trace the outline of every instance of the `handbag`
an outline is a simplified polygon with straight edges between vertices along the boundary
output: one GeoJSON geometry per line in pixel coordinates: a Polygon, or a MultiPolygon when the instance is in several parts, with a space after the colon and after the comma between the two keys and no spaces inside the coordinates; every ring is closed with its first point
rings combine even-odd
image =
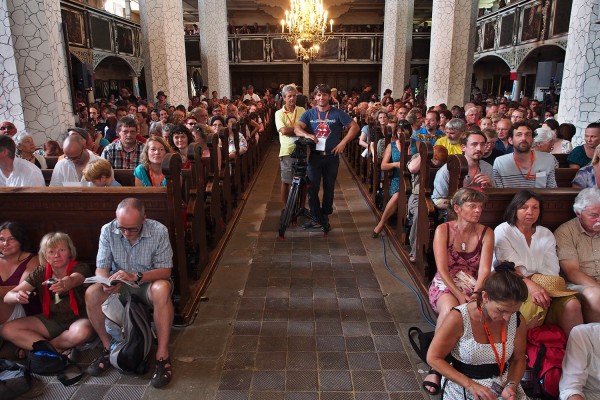
{"type": "Polygon", "coordinates": [[[49,341],[45,340],[41,340],[33,343],[33,348],[29,353],[27,361],[27,367],[31,373],[42,375],[56,375],[58,379],[65,387],[76,383],[82,378],[83,374],[81,367],[75,364],[71,363],[67,357],[59,353],[49,341]],[[79,370],[78,374],[71,378],[66,378],[65,371],[70,365],[74,365],[79,370]]]}
{"type": "Polygon", "coordinates": [[[423,362],[427,363],[427,353],[433,339],[435,332],[436,331],[424,332],[419,328],[417,327],[411,327],[408,331],[408,337],[411,345],[413,349],[419,357],[423,362]],[[417,338],[418,345],[414,338],[415,333],[417,338]]]}

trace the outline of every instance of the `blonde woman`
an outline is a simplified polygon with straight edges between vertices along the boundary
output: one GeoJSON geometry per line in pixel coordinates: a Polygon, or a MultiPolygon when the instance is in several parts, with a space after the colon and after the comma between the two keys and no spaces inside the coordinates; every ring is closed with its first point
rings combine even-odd
{"type": "Polygon", "coordinates": [[[161,137],[150,137],[147,141],[143,149],[140,160],[140,165],[137,166],[134,172],[135,180],[135,186],[159,187],[166,186],[166,179],[162,171],[162,162],[166,154],[173,152],[166,140],[161,137]]]}

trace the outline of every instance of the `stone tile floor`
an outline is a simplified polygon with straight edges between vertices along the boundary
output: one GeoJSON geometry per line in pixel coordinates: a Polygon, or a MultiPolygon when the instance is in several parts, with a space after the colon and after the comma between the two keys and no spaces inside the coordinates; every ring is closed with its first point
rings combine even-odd
{"type": "MultiPolygon", "coordinates": [[[[37,384],[34,393],[40,393],[39,399],[143,399],[294,400],[401,400],[429,398],[419,388],[424,366],[407,345],[406,330],[413,325],[427,328],[416,300],[411,293],[389,274],[384,267],[381,240],[373,240],[369,235],[376,222],[345,165],[341,163],[335,191],[334,213],[330,220],[332,231],[325,237],[321,231],[304,231],[299,227],[290,227],[283,241],[276,234],[280,212],[277,146],[273,146],[232,235],[206,294],[208,301],[202,302],[196,320],[186,328],[173,328],[172,349],[175,377],[167,388],[159,390],[149,387],[149,377],[122,376],[113,370],[100,378],[85,377],[79,385],[65,388],[53,378],[45,378],[37,384]]],[[[410,282],[410,278],[400,263],[392,257],[388,246],[387,260],[394,273],[410,282]]],[[[96,354],[88,351],[81,360],[84,367],[96,354]]]]}

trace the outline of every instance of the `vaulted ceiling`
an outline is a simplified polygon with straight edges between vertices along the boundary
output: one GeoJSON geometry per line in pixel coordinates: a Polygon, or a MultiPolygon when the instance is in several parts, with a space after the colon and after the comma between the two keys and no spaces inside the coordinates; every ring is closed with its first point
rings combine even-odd
{"type": "MultiPolygon", "coordinates": [[[[228,18],[233,21],[235,25],[252,24],[257,21],[261,25],[268,23],[272,25],[277,25],[284,15],[284,11],[289,8],[289,1],[285,0],[226,0],[228,18]]],[[[383,24],[385,0],[324,0],[324,6],[329,12],[329,16],[334,19],[335,23],[350,24],[383,24]]],[[[414,0],[414,17],[415,23],[431,20],[432,0],[414,0]]],[[[198,0],[183,0],[184,23],[191,24],[198,22],[198,0]]]]}

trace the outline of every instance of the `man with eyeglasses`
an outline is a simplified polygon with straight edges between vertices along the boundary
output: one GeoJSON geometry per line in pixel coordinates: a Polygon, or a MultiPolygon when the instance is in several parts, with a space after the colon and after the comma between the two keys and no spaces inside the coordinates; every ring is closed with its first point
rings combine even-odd
{"type": "Polygon", "coordinates": [[[3,121],[0,125],[0,135],[7,135],[12,138],[17,134],[17,130],[15,125],[12,123],[8,121],[3,121]]]}
{"type": "Polygon", "coordinates": [[[90,161],[94,161],[101,158],[85,148],[86,143],[84,138],[78,134],[71,134],[64,140],[63,144],[64,158],[58,161],[53,169],[51,181],[49,186],[72,186],[80,184],[86,180],[83,177],[83,170],[90,161]]]}
{"type": "Polygon", "coordinates": [[[16,151],[16,145],[13,139],[7,135],[0,135],[0,187],[18,187],[45,186],[45,182],[40,169],[34,164],[24,159],[15,157],[16,151]]]}
{"type": "Polygon", "coordinates": [[[509,132],[509,141],[513,146],[513,154],[506,154],[495,159],[493,166],[493,178],[496,187],[503,188],[557,188],[555,177],[555,157],[551,154],[532,150],[533,139],[534,135],[532,129],[527,122],[523,121],[514,124],[509,132]]]}
{"type": "Polygon", "coordinates": [[[135,119],[130,117],[125,117],[118,121],[116,130],[120,139],[106,146],[102,153],[102,157],[110,162],[114,169],[135,169],[140,163],[140,158],[143,148],[143,143],[137,140],[137,123],[135,119]]]}
{"type": "Polygon", "coordinates": [[[88,317],[103,344],[102,354],[94,360],[85,371],[93,376],[100,376],[111,367],[109,356],[110,352],[111,338],[105,328],[105,316],[102,310],[102,304],[111,294],[128,292],[135,295],[149,307],[154,309],[153,315],[158,343],[156,354],[156,366],[150,382],[154,388],[166,386],[172,378],[172,370],[168,347],[174,312],[171,297],[173,286],[171,278],[173,263],[173,253],[170,242],[167,227],[157,221],[146,218],[143,201],[133,198],[125,198],[117,207],[115,219],[102,227],[100,237],[96,263],[96,275],[136,283],[139,287],[133,288],[126,285],[108,286],[97,283],[88,288],[85,296],[88,317]]]}

